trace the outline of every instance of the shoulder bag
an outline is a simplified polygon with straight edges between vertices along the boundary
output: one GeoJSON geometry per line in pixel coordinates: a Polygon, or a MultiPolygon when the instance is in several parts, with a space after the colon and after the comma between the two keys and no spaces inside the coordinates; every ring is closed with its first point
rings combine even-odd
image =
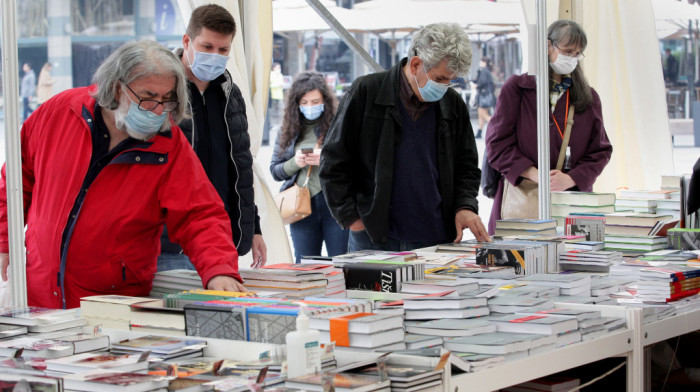
{"type": "MultiPolygon", "coordinates": [[[[501,219],[536,219],[539,217],[538,194],[538,183],[525,178],[516,186],[512,184],[504,177],[504,188],[501,206],[501,219]]],[[[571,130],[573,123],[574,107],[570,105],[565,132],[556,168],[557,170],[561,170],[564,162],[569,141],[571,130]]]]}
{"type": "Polygon", "coordinates": [[[309,165],[306,179],[303,185],[299,186],[295,183],[291,186],[274,197],[275,202],[278,208],[284,224],[290,224],[298,221],[310,215],[312,211],[311,206],[310,193],[308,187],[309,178],[312,167],[309,165]]]}

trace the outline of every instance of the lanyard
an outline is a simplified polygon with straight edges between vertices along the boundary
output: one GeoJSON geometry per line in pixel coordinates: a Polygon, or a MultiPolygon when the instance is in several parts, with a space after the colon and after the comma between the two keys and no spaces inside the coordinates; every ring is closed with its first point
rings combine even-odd
{"type": "MultiPolygon", "coordinates": [[[[568,118],[569,102],[569,91],[567,88],[566,95],[566,105],[564,121],[565,119],[565,125],[568,118]]],[[[552,117],[562,139],[562,141],[564,137],[559,125],[555,117],[554,118],[554,113],[552,113],[552,117]]]]}

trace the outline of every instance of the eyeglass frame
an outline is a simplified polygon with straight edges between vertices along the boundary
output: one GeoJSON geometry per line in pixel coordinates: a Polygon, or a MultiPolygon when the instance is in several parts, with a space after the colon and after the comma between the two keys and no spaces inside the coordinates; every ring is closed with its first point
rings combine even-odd
{"type": "Polygon", "coordinates": [[[552,44],[555,49],[561,54],[565,55],[566,56],[575,58],[580,61],[584,59],[585,57],[584,53],[581,51],[579,52],[573,56],[572,55],[571,51],[563,51],[557,44],[552,41],[552,44]]]}
{"type": "Polygon", "coordinates": [[[130,88],[127,83],[122,82],[122,85],[126,86],[127,88],[139,101],[137,105],[138,109],[144,111],[151,111],[157,108],[158,105],[162,105],[164,112],[171,112],[176,110],[179,105],[179,101],[161,101],[150,99],[143,99],[130,88]],[[148,109],[141,106],[144,102],[150,102],[155,104],[152,108],[148,109]],[[170,110],[165,104],[175,104],[170,110]]]}

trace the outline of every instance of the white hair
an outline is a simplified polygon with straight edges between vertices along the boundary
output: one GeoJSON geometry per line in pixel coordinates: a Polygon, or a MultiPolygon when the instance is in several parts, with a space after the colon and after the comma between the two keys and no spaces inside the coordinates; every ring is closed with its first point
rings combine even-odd
{"type": "Polygon", "coordinates": [[[434,23],[426,26],[418,31],[413,35],[412,42],[409,52],[409,56],[417,56],[426,64],[426,70],[429,70],[446,60],[447,70],[458,75],[464,75],[468,73],[471,67],[472,55],[471,43],[469,37],[459,25],[455,23],[434,23]]]}

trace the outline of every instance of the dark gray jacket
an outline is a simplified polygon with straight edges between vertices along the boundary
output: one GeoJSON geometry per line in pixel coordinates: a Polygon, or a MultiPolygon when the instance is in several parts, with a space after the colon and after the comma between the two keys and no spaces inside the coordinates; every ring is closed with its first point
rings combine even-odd
{"type": "MultiPolygon", "coordinates": [[[[398,105],[402,61],[387,71],[368,75],[357,79],[341,100],[336,116],[326,137],[321,155],[320,179],[326,200],[332,214],[342,227],[346,228],[357,219],[361,218],[367,232],[374,243],[385,243],[388,237],[392,178],[394,171],[394,151],[401,138],[401,123],[398,105]]],[[[478,213],[477,197],[480,184],[480,171],[478,167],[478,154],[466,104],[458,93],[450,88],[443,98],[437,102],[437,137],[439,180],[439,191],[442,197],[442,213],[447,238],[455,238],[456,232],[454,221],[456,212],[467,208],[478,213]]]]}

